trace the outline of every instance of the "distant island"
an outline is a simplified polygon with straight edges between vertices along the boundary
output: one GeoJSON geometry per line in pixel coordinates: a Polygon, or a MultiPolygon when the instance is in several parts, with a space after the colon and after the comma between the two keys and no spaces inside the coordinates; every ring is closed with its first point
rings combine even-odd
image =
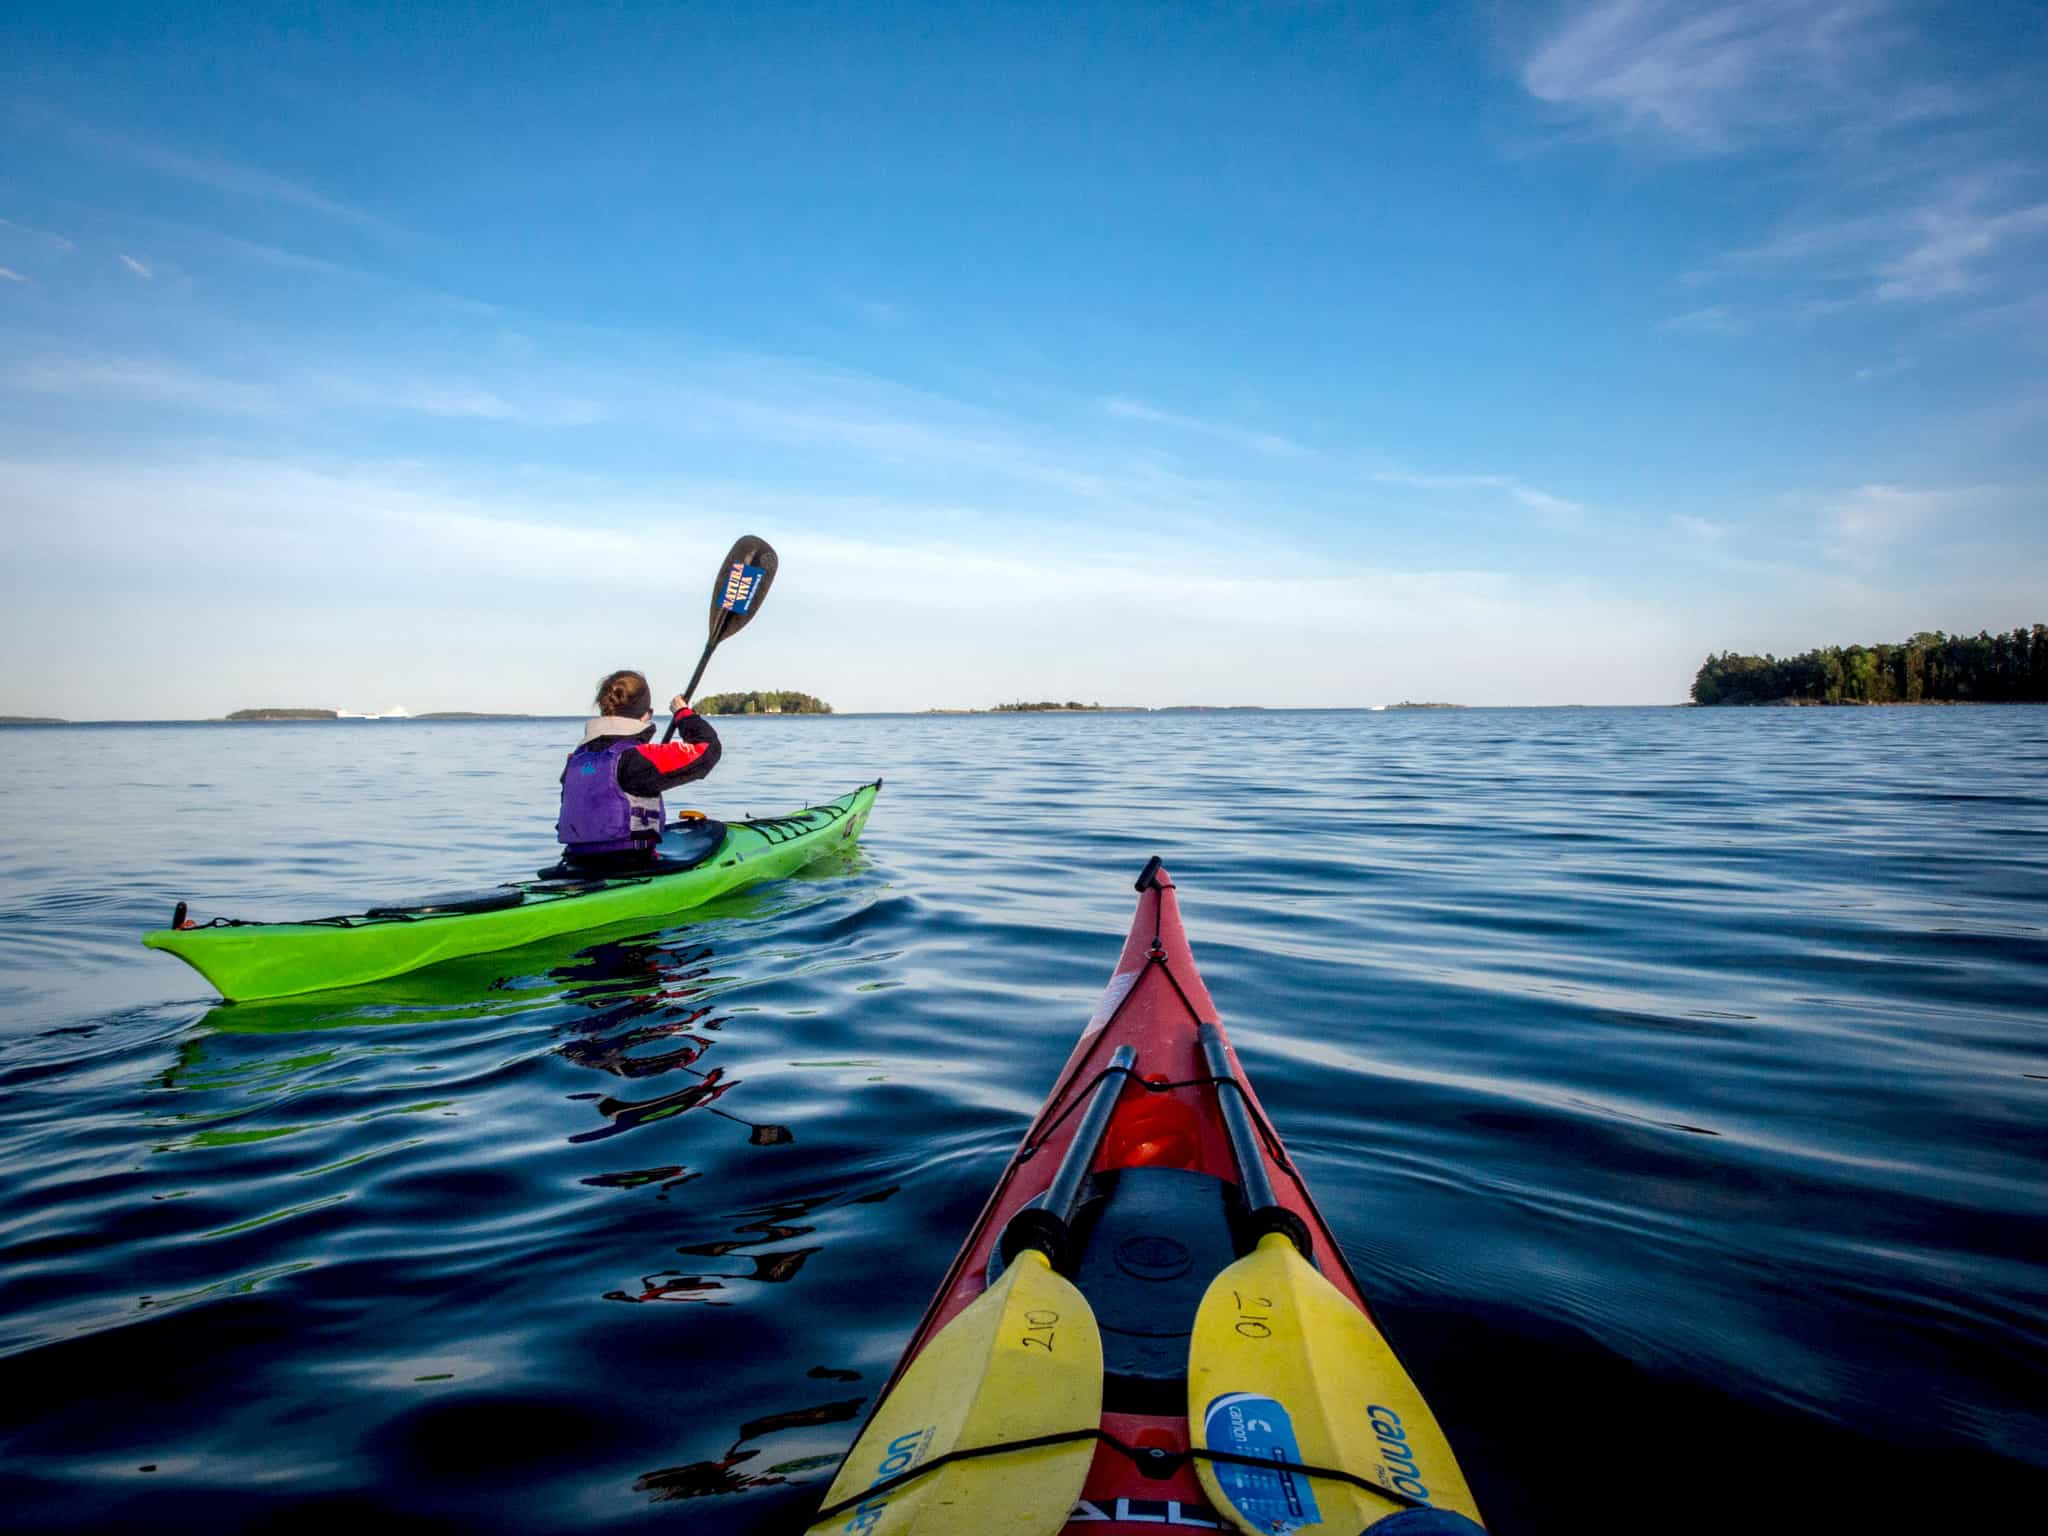
{"type": "Polygon", "coordinates": [[[2048,627],[2038,623],[1996,636],[1984,631],[1973,637],[1924,631],[1899,644],[1831,646],[1784,658],[1723,653],[1707,657],[1690,689],[1694,703],[1704,706],[1927,704],[1974,702],[2048,702],[2048,627]]]}
{"type": "Polygon", "coordinates": [[[1033,702],[1018,701],[993,705],[989,713],[1089,712],[1126,712],[1141,708],[1136,706],[1104,706],[1099,703],[1083,703],[1076,701],[1057,702],[1048,700],[1033,702]]]}
{"type": "Polygon", "coordinates": [[[1433,701],[1403,701],[1385,706],[1388,709],[1406,710],[1411,709],[1462,709],[1468,706],[1453,703],[1433,701]]]}
{"type": "Polygon", "coordinates": [[[43,717],[16,715],[0,715],[0,725],[56,725],[69,723],[68,721],[55,717],[43,717]]]}
{"type": "Polygon", "coordinates": [[[820,699],[797,690],[735,692],[710,695],[696,701],[694,707],[698,713],[707,715],[805,714],[822,715],[833,713],[832,706],[820,699]]]}
{"type": "Polygon", "coordinates": [[[296,708],[257,708],[238,710],[230,713],[224,718],[231,722],[332,720],[339,717],[337,711],[330,709],[296,708]]]}
{"type": "Polygon", "coordinates": [[[1217,705],[1195,704],[1166,706],[1110,705],[1072,701],[1062,702],[1051,701],[1025,702],[1001,703],[987,708],[929,707],[920,712],[925,715],[966,716],[1006,713],[1010,714],[1051,712],[1128,713],[1256,712],[1265,710],[1268,706],[1248,705],[1217,705]]]}

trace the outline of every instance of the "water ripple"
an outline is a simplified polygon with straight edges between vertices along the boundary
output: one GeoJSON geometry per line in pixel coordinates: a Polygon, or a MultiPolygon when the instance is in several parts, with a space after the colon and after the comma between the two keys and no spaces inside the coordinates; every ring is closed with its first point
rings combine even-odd
{"type": "Polygon", "coordinates": [[[0,732],[0,1143],[10,1178],[0,1223],[0,1488],[16,1529],[226,1530],[366,1518],[437,1530],[524,1528],[798,1530],[1090,1009],[1120,949],[1136,867],[1156,851],[1175,869],[1199,960],[1245,1060],[1390,1332],[1436,1403],[1500,1532],[1686,1525],[1685,1491],[1739,1481],[1746,1501],[1790,1509],[1825,1489],[1836,1524],[1894,1527],[1904,1465],[1957,1524],[2048,1488],[2048,710],[1551,711],[732,721],[727,765],[699,798],[715,814],[779,811],[883,772],[889,781],[860,850],[652,936],[590,935],[327,996],[217,1008],[194,976],[134,942],[183,898],[207,911],[310,916],[498,878],[546,863],[562,729],[550,724],[144,728],[99,792],[125,809],[119,828],[53,825],[33,809],[76,799],[80,732],[0,732]]]}

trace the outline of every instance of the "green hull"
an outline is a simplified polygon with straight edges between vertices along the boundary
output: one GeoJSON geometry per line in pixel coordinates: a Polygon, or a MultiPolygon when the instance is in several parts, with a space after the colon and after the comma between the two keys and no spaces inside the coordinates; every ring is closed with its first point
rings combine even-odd
{"type": "Polygon", "coordinates": [[[247,923],[155,930],[143,936],[144,945],[178,955],[231,1001],[282,997],[376,981],[458,957],[504,950],[582,930],[646,921],[650,926],[740,887],[782,877],[859,837],[880,786],[879,782],[782,819],[730,823],[725,840],[707,860],[687,871],[612,881],[572,891],[523,884],[519,903],[495,911],[392,918],[357,917],[308,923],[247,923]]]}

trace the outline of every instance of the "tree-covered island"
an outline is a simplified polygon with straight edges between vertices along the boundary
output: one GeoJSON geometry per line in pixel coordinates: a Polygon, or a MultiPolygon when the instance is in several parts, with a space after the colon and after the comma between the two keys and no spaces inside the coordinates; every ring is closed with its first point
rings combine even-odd
{"type": "Polygon", "coordinates": [[[1074,701],[1020,701],[995,704],[988,713],[1087,712],[1118,712],[1121,707],[1074,701]]]}
{"type": "Polygon", "coordinates": [[[338,712],[331,709],[293,708],[255,708],[237,710],[228,714],[225,719],[232,722],[288,721],[333,720],[338,718],[338,712]]]}
{"type": "Polygon", "coordinates": [[[2039,623],[1996,636],[1984,631],[1974,637],[1922,631],[1903,643],[1821,648],[1787,658],[1724,653],[1706,658],[1691,687],[1692,700],[1700,705],[1961,703],[1965,702],[2048,702],[2048,626],[2039,623]]]}
{"type": "Polygon", "coordinates": [[[831,705],[809,694],[791,690],[719,693],[707,696],[695,702],[694,707],[699,714],[710,715],[799,714],[823,715],[833,713],[831,705]]]}

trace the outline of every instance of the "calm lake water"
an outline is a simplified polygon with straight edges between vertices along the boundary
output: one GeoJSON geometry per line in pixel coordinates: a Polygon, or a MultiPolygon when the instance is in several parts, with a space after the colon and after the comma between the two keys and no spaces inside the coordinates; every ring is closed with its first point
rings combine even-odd
{"type": "Polygon", "coordinates": [[[731,720],[725,766],[688,801],[723,815],[782,811],[887,775],[861,850],[654,936],[494,955],[345,997],[222,1007],[185,967],[136,943],[186,898],[200,915],[311,916],[527,873],[551,858],[554,781],[573,723],[0,729],[0,1520],[11,1529],[238,1530],[346,1516],[395,1531],[798,1529],[1110,975],[1146,855],[1167,857],[1199,961],[1254,1081],[1501,1532],[1785,1528],[1809,1499],[1870,1530],[2026,1527],[2048,1477],[2048,709],[1934,710],[1599,710],[731,720]]]}

